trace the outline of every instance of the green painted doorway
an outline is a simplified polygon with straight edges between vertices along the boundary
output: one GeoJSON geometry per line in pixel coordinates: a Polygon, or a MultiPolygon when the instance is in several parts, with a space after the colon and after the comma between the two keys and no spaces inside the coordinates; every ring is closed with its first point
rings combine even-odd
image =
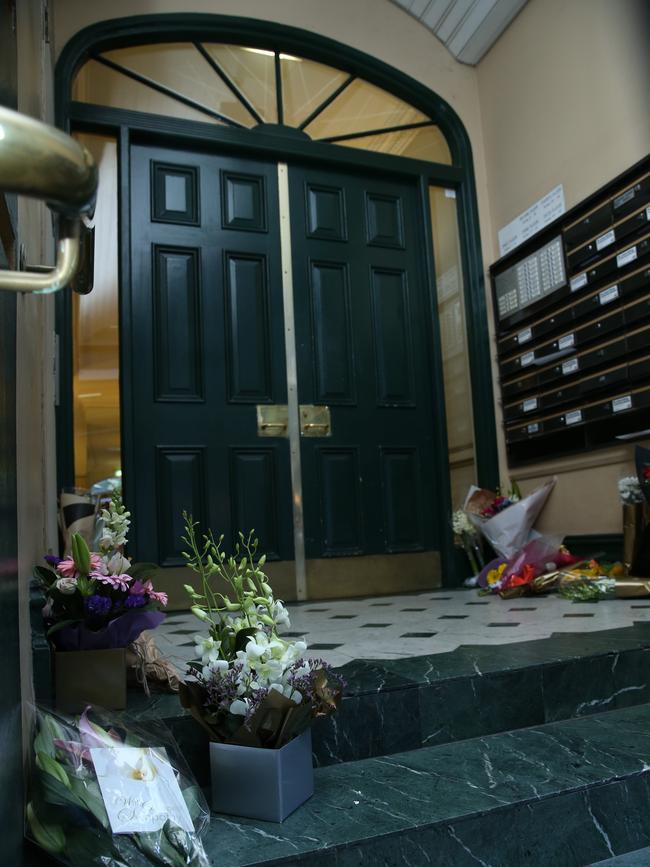
{"type": "Polygon", "coordinates": [[[137,556],[171,568],[182,565],[179,541],[183,508],[230,540],[252,526],[272,560],[283,595],[313,598],[430,587],[439,579],[435,473],[446,472],[446,457],[434,454],[434,405],[443,403],[431,373],[429,316],[424,263],[424,229],[416,183],[365,173],[289,165],[288,200],[281,215],[276,162],[133,144],[131,151],[131,282],[123,303],[123,328],[135,365],[132,395],[133,477],[127,481],[139,519],[137,556]],[[291,370],[291,353],[297,374],[297,400],[301,406],[329,407],[329,428],[307,424],[297,446],[300,458],[292,461],[286,427],[260,435],[259,409],[287,404],[287,369],[291,370]],[[280,228],[282,216],[290,222],[292,300],[282,259],[280,228]]]}

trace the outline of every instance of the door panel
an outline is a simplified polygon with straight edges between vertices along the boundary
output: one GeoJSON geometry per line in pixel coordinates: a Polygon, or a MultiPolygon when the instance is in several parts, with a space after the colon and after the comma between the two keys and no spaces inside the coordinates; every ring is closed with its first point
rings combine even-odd
{"type": "MultiPolygon", "coordinates": [[[[422,241],[416,187],[386,180],[295,167],[290,175],[299,402],[330,405],[332,433],[327,439],[303,438],[301,446],[306,552],[309,558],[431,551],[437,547],[433,482],[433,398],[427,348],[427,307],[421,276],[422,241]]],[[[413,567],[431,573],[434,560],[426,556],[413,567]]]]}
{"type": "Polygon", "coordinates": [[[180,552],[183,508],[230,541],[238,532],[255,528],[261,547],[272,558],[293,558],[290,475],[286,439],[257,440],[256,404],[286,403],[286,380],[278,221],[269,215],[278,213],[276,165],[145,146],[131,147],[132,282],[123,306],[123,338],[128,340],[135,370],[132,407],[126,409],[133,432],[133,451],[126,481],[127,496],[137,521],[137,557],[170,566],[183,564],[180,552]]]}

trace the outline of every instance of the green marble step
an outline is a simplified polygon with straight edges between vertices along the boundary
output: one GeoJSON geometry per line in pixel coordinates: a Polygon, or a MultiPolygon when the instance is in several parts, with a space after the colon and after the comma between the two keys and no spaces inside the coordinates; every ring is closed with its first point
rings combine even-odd
{"type": "Polygon", "coordinates": [[[629,853],[604,860],[590,866],[592,867],[649,867],[650,863],[650,847],[646,847],[629,853]]]}
{"type": "Polygon", "coordinates": [[[391,755],[317,768],[315,796],[281,824],[265,823],[214,815],[204,842],[214,865],[307,865],[315,867],[351,867],[355,865],[441,865],[455,867],[582,867],[650,844],[650,704],[584,717],[391,755]]]}
{"type": "MultiPolygon", "coordinates": [[[[348,684],[340,710],[331,718],[317,721],[313,729],[314,762],[320,766],[385,755],[587,715],[650,701],[650,623],[639,623],[634,626],[591,633],[559,634],[547,639],[493,646],[463,646],[450,653],[382,661],[358,660],[340,669],[348,684]]],[[[145,719],[163,719],[172,728],[201,784],[208,783],[208,745],[201,728],[181,709],[176,696],[145,697],[134,692],[131,697],[129,710],[145,719]]]]}

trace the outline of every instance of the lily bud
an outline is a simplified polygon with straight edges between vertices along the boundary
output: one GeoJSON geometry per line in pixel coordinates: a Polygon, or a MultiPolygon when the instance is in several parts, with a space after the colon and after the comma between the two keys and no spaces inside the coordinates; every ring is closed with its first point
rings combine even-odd
{"type": "Polygon", "coordinates": [[[65,835],[61,826],[53,824],[44,824],[38,818],[34,810],[31,801],[27,806],[27,817],[30,828],[36,840],[41,847],[52,854],[57,854],[62,852],[65,847],[66,841],[65,835]]]}
{"type": "Polygon", "coordinates": [[[207,613],[203,609],[198,606],[191,606],[191,612],[200,620],[206,622],[211,622],[211,619],[207,613]]]}

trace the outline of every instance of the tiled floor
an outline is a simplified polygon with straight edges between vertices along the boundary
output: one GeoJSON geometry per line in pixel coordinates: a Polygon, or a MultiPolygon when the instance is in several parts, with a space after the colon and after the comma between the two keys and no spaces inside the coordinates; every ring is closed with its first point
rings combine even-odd
{"type": "MultiPolygon", "coordinates": [[[[308,655],[324,658],[336,667],[354,659],[386,659],[448,652],[461,645],[495,645],[548,637],[555,632],[587,632],[629,626],[635,621],[650,621],[650,600],[613,600],[597,603],[572,603],[554,595],[505,601],[497,597],[479,597],[475,590],[441,590],[398,596],[288,604],[292,625],[284,632],[284,636],[304,637],[308,644],[308,655]]],[[[172,613],[155,634],[159,649],[180,668],[194,656],[193,634],[201,631],[201,623],[188,613],[172,613]]]]}

